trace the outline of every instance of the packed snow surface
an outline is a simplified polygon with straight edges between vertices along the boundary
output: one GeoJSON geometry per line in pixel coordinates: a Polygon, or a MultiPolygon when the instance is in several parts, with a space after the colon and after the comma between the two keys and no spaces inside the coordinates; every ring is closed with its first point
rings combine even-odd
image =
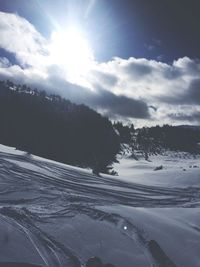
{"type": "Polygon", "coordinates": [[[116,267],[146,267],[150,266],[159,267],[200,267],[200,178],[199,159],[190,155],[169,153],[167,155],[151,157],[149,161],[141,160],[137,161],[127,158],[120,158],[120,164],[114,165],[120,175],[115,177],[106,175],[99,177],[92,174],[91,170],[85,170],[44,159],[10,148],[0,145],[0,266],[15,266],[10,263],[29,263],[25,266],[74,267],[85,266],[87,259],[93,256],[99,256],[104,263],[111,263],[116,267]],[[160,171],[153,170],[160,165],[164,166],[160,171]]]}

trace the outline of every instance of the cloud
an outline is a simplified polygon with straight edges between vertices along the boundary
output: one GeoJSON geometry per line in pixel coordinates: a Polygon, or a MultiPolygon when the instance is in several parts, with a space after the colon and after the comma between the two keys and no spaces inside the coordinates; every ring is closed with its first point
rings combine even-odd
{"type": "Polygon", "coordinates": [[[196,78],[198,79],[194,79],[190,82],[185,90],[181,91],[175,95],[173,97],[173,95],[161,97],[160,100],[172,105],[199,105],[200,103],[200,78],[196,78]]]}
{"type": "Polygon", "coordinates": [[[91,70],[90,76],[93,78],[93,82],[99,83],[103,83],[106,86],[115,86],[117,84],[118,80],[118,79],[115,75],[107,73],[101,71],[93,70],[92,72],[91,70]]]}
{"type": "Polygon", "coordinates": [[[124,64],[123,68],[124,72],[132,77],[136,77],[142,79],[144,75],[145,76],[151,74],[152,70],[153,70],[150,64],[145,64],[147,63],[146,60],[140,59],[139,61],[138,59],[136,60],[132,58],[133,59],[124,64]]]}
{"type": "Polygon", "coordinates": [[[148,51],[152,51],[156,49],[155,45],[151,44],[145,44],[144,46],[148,51]]]}
{"type": "Polygon", "coordinates": [[[0,12],[0,36],[1,34],[0,43],[0,47],[11,53],[15,54],[16,58],[20,64],[25,65],[31,66],[35,66],[41,64],[43,64],[44,56],[47,52],[46,47],[46,40],[42,36],[35,28],[34,26],[25,19],[15,14],[0,12]]]}
{"type": "Polygon", "coordinates": [[[141,100],[138,100],[121,95],[116,95],[102,88],[99,88],[96,85],[97,90],[97,94],[93,97],[91,102],[90,105],[94,105],[94,107],[96,106],[101,109],[101,108],[105,109],[108,113],[115,115],[118,115],[122,117],[135,118],[143,118],[147,119],[150,118],[149,108],[145,102],[141,100]]]}
{"type": "Polygon", "coordinates": [[[156,48],[161,46],[162,44],[161,40],[153,38],[151,42],[152,43],[146,44],[144,44],[144,47],[149,51],[154,51],[156,48]]]}
{"type": "Polygon", "coordinates": [[[200,111],[196,111],[198,112],[194,112],[190,114],[180,113],[175,113],[175,114],[173,113],[169,115],[170,118],[177,121],[177,120],[179,121],[183,121],[185,122],[190,121],[198,123],[200,123],[200,111]]]}
{"type": "Polygon", "coordinates": [[[200,78],[198,79],[196,79],[191,82],[187,93],[186,94],[186,102],[189,101],[190,101],[191,104],[196,104],[200,105],[200,78]]]}
{"type": "MultiPolygon", "coordinates": [[[[181,58],[169,64],[153,60],[131,58],[127,59],[118,58],[111,59],[111,61],[102,63],[97,66],[97,69],[109,74],[117,77],[117,84],[108,85],[107,89],[118,95],[121,95],[143,101],[150,107],[151,119],[141,122],[147,124],[179,123],[179,118],[167,116],[174,111],[174,113],[179,112],[182,108],[186,112],[191,111],[191,107],[196,109],[200,102],[200,61],[197,59],[191,59],[187,57],[181,58]]],[[[187,123],[191,123],[188,116],[187,123]]],[[[98,84],[102,84],[100,80],[98,84]]]]}
{"type": "Polygon", "coordinates": [[[137,58],[131,57],[127,59],[116,57],[106,62],[93,62],[90,72],[84,75],[74,83],[70,82],[64,66],[51,61],[48,49],[51,41],[44,38],[31,23],[18,15],[0,12],[0,47],[16,56],[17,63],[13,64],[5,57],[0,58],[0,79],[9,79],[19,83],[25,83],[30,86],[60,94],[74,102],[79,103],[84,103],[97,110],[112,117],[122,117],[125,119],[134,119],[134,123],[150,124],[177,123],[183,118],[189,123],[198,119],[199,106],[200,102],[200,60],[186,57],[180,58],[171,63],[166,63],[155,60],[150,60],[143,58],[137,58]]]}
{"type": "Polygon", "coordinates": [[[0,68],[3,68],[11,66],[10,65],[10,64],[9,60],[5,57],[0,57],[0,68]]]}
{"type": "Polygon", "coordinates": [[[149,118],[150,116],[147,104],[143,101],[130,98],[123,96],[118,96],[110,92],[99,86],[95,86],[96,91],[93,91],[88,88],[71,83],[67,81],[62,77],[62,73],[60,69],[55,66],[50,68],[49,67],[49,72],[47,77],[43,77],[40,73],[34,72],[34,69],[30,69],[24,70],[17,65],[8,68],[0,69],[0,79],[8,79],[15,82],[19,83],[26,84],[34,88],[37,88],[41,90],[45,90],[50,93],[54,93],[59,94],[63,97],[72,101],[78,104],[85,104],[101,112],[108,114],[113,117],[122,116],[120,117],[145,118],[149,118]]]}

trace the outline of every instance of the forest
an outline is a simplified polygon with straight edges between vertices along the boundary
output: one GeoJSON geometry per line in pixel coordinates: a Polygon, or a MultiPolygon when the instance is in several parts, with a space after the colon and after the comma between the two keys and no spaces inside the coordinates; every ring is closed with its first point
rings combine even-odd
{"type": "Polygon", "coordinates": [[[107,172],[107,167],[115,161],[115,157],[120,148],[120,143],[119,138],[113,128],[112,124],[108,119],[103,117],[95,111],[84,105],[77,105],[57,95],[49,95],[44,91],[33,90],[25,85],[16,85],[9,81],[0,81],[0,123],[1,127],[0,136],[0,143],[7,145],[16,147],[29,153],[52,159],[57,161],[82,167],[98,168],[103,172],[107,172]]]}
{"type": "Polygon", "coordinates": [[[180,151],[188,152],[194,154],[200,154],[200,126],[194,126],[185,125],[175,126],[167,125],[159,126],[159,125],[152,127],[144,127],[135,129],[133,124],[129,125],[125,125],[121,122],[115,122],[114,127],[118,132],[120,138],[120,142],[127,144],[132,148],[134,154],[134,150],[141,150],[145,155],[152,154],[161,154],[163,150],[180,151]]]}
{"type": "Polygon", "coordinates": [[[111,167],[121,149],[121,144],[128,144],[132,150],[132,152],[141,150],[147,160],[149,154],[158,154],[167,149],[176,151],[178,150],[193,153],[200,153],[200,128],[188,126],[173,126],[167,125],[151,127],[146,127],[135,129],[133,124],[125,125],[121,122],[112,122],[95,111],[84,105],[77,105],[55,94],[48,94],[44,91],[34,90],[25,85],[17,85],[10,81],[0,81],[0,123],[1,127],[0,136],[0,143],[6,145],[13,146],[30,154],[33,154],[68,164],[74,165],[87,168],[92,168],[97,175],[100,172],[115,174],[111,167]]]}

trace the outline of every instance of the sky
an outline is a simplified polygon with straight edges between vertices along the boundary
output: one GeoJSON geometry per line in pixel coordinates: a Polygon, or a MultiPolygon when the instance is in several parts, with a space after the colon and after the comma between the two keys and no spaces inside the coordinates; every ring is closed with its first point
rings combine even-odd
{"type": "Polygon", "coordinates": [[[56,93],[76,103],[83,103],[114,120],[119,120],[133,123],[138,126],[162,125],[167,123],[175,125],[186,124],[200,125],[200,19],[199,12],[200,4],[199,0],[59,0],[0,0],[0,79],[7,79],[52,93],[56,93]]]}

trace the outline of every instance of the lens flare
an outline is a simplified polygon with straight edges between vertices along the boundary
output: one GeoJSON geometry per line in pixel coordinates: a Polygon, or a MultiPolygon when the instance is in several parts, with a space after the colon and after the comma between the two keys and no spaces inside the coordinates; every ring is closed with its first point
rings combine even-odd
{"type": "Polygon", "coordinates": [[[64,31],[57,31],[52,33],[51,39],[50,50],[50,54],[51,62],[60,66],[64,67],[70,79],[77,79],[83,76],[87,75],[87,74],[91,68],[92,64],[94,61],[93,52],[91,48],[87,39],[83,33],[75,28],[71,27],[64,31]]]}

